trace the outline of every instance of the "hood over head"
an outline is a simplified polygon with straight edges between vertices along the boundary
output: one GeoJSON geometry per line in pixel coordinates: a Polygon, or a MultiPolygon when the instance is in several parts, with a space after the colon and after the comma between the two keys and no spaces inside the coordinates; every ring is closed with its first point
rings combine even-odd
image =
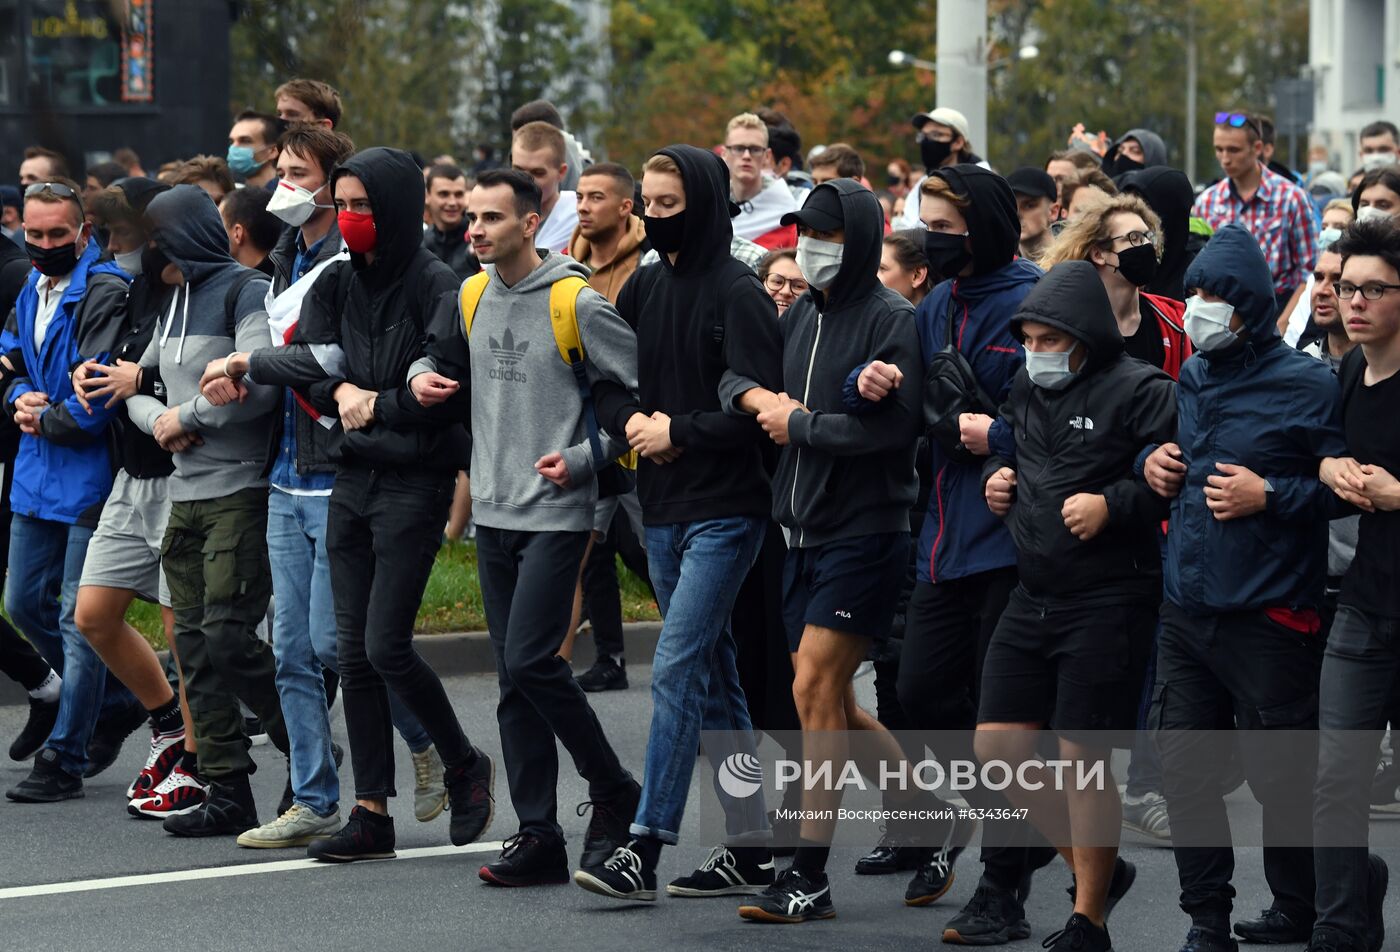
{"type": "Polygon", "coordinates": [[[1011,321],[1012,335],[1021,337],[1023,322],[1032,321],[1060,329],[1082,342],[1088,351],[1080,372],[1081,376],[1092,373],[1114,360],[1124,349],[1124,342],[1102,280],[1093,264],[1083,260],[1071,260],[1058,263],[1027,294],[1011,321]]]}
{"type": "MultiPolygon", "coordinates": [[[[867,294],[879,285],[878,270],[882,252],[883,232],[883,211],[874,193],[853,179],[841,178],[817,186],[808,195],[804,207],[816,202],[822,203],[824,195],[835,194],[839,204],[845,242],[840,269],[834,282],[824,293],[813,289],[814,295],[825,297],[825,307],[836,307],[867,294]]],[[[785,215],[783,221],[800,220],[801,212],[785,215]]]]}
{"type": "Polygon", "coordinates": [[[188,284],[196,284],[214,272],[236,264],[229,251],[229,238],[219,211],[209,194],[197,185],[177,185],[149,199],[145,216],[156,243],[180,270],[188,284]]]}
{"type": "Polygon", "coordinates": [[[122,190],[130,207],[139,214],[143,214],[151,200],[157,195],[169,190],[171,186],[156,180],[140,176],[132,176],[120,179],[113,183],[117,187],[122,190]]]}
{"type": "Polygon", "coordinates": [[[1167,164],[1167,150],[1163,139],[1154,131],[1144,128],[1131,129],[1112,141],[1104,159],[1105,169],[1110,169],[1112,161],[1109,157],[1114,155],[1118,146],[1128,139],[1135,139],[1142,148],[1144,157],[1143,166],[1147,168],[1167,164]]]}
{"type": "Polygon", "coordinates": [[[1190,232],[1190,216],[1195,197],[1190,181],[1182,171],[1166,166],[1153,166],[1128,173],[1121,177],[1119,184],[1122,191],[1140,196],[1161,219],[1163,232],[1163,253],[1156,277],[1145,289],[1150,293],[1159,293],[1179,300],[1184,298],[1184,274],[1187,262],[1186,247],[1190,232]]]}
{"type": "Polygon", "coordinates": [[[936,170],[931,176],[943,179],[956,194],[968,197],[971,206],[963,213],[968,225],[973,261],[973,276],[982,275],[1001,269],[1018,255],[1020,240],[1020,223],[1015,195],[1008,182],[997,173],[973,164],[959,164],[936,170]]]}
{"type": "Polygon", "coordinates": [[[686,195],[685,221],[683,242],[673,265],[668,254],[661,255],[662,266],[679,275],[692,274],[706,270],[729,256],[733,235],[731,218],[735,211],[730,199],[729,169],[723,160],[713,152],[688,145],[678,144],[661,149],[658,153],[671,158],[679,168],[686,195]]]}
{"type": "Polygon", "coordinates": [[[364,279],[379,283],[389,283],[401,276],[422,243],[425,190],[422,171],[409,153],[398,149],[375,147],[360,152],[348,159],[331,174],[331,191],[334,196],[336,182],[345,175],[353,175],[363,183],[373,213],[376,236],[373,265],[368,265],[363,255],[351,253],[352,264],[364,279]]]}
{"type": "Polygon", "coordinates": [[[1199,253],[1186,272],[1185,282],[1187,289],[1200,289],[1216,295],[1229,303],[1242,318],[1250,341],[1260,343],[1279,338],[1276,321],[1276,303],[1271,272],[1256,240],[1241,224],[1231,223],[1220,228],[1199,253]]]}

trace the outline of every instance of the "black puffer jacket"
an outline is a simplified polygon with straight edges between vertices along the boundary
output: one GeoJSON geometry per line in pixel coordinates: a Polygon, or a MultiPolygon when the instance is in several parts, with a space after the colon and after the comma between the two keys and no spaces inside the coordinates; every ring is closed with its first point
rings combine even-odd
{"type": "Polygon", "coordinates": [[[1015,500],[1007,521],[1016,546],[1021,585],[1038,596],[1117,592],[1133,598],[1161,592],[1161,565],[1157,526],[1166,514],[1168,504],[1133,475],[1133,462],[1142,447],[1176,438],[1176,384],[1165,372],[1124,354],[1123,341],[1102,282],[1092,263],[1072,260],[1055,266],[1026,297],[1012,321],[1012,331],[1019,338],[1023,321],[1056,327],[1077,339],[1087,352],[1085,361],[1068,387],[1055,392],[1032,384],[1024,367],[1018,374],[999,415],[1015,427],[1016,462],[993,457],[984,468],[984,481],[1003,466],[1013,466],[1017,476],[1015,500]],[[1088,542],[1077,539],[1064,524],[1062,508],[1067,498],[1078,493],[1102,494],[1108,503],[1108,526],[1088,542]]]}
{"type": "Polygon", "coordinates": [[[448,265],[459,279],[464,279],[481,271],[481,266],[466,237],[467,227],[464,222],[454,229],[445,233],[431,226],[424,230],[423,244],[426,249],[448,265]]]}
{"type": "Polygon", "coordinates": [[[363,255],[352,253],[348,262],[335,263],[323,272],[305,298],[296,332],[287,347],[254,353],[250,363],[253,377],[260,383],[275,383],[300,389],[321,415],[338,414],[334,391],[344,381],[378,393],[374,421],[366,428],[345,432],[338,423],[331,431],[333,454],[341,462],[360,462],[382,467],[454,471],[468,467],[470,443],[459,405],[451,401],[429,410],[420,406],[408,389],[405,376],[412,362],[424,354],[425,330],[437,308],[455,308],[459,282],[452,270],[422,247],[423,174],[406,151],[372,147],[346,161],[332,176],[332,191],[340,177],[353,174],[365,185],[378,235],[372,263],[363,255]]]}

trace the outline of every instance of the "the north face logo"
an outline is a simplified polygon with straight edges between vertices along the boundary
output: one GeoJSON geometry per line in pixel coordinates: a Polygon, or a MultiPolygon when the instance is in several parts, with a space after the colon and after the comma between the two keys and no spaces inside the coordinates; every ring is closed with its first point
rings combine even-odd
{"type": "Polygon", "coordinates": [[[1081,430],[1094,430],[1094,421],[1090,418],[1086,416],[1074,416],[1069,419],[1069,427],[1081,430]]]}
{"type": "Polygon", "coordinates": [[[511,330],[507,327],[500,341],[493,337],[488,337],[488,344],[497,361],[497,367],[491,369],[488,375],[490,379],[520,383],[525,383],[528,377],[522,372],[514,368],[524,358],[528,349],[528,341],[515,341],[511,330]]]}

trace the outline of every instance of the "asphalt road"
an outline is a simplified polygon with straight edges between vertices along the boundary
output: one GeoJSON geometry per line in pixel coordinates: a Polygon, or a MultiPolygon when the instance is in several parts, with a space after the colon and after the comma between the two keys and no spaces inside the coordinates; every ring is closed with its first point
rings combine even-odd
{"type": "MultiPolygon", "coordinates": [[[[55,805],[0,804],[0,951],[168,949],[211,950],[535,950],[807,949],[872,950],[939,948],[942,925],[971,895],[978,873],[974,854],[964,857],[950,893],[934,906],[912,910],[901,903],[906,876],[856,877],[849,872],[857,851],[836,849],[831,864],[836,920],[785,927],[741,922],[733,899],[691,900],[662,899],[654,904],[614,904],[569,886],[504,891],[480,883],[476,869],[493,853],[480,847],[447,848],[447,816],[418,825],[405,805],[398,820],[399,860],[323,867],[301,862],[302,851],[242,851],[229,840],[182,841],[166,836],[158,824],[127,817],[122,796],[145,753],[134,736],[114,768],[88,783],[86,799],[55,805]],[[92,883],[86,881],[145,876],[132,884],[92,883]],[[231,867],[271,863],[277,867],[229,872],[231,867]]],[[[1176,952],[1189,924],[1176,905],[1176,873],[1170,850],[1130,840],[1123,853],[1139,866],[1138,881],[1109,924],[1119,952],[1176,952]]],[[[633,667],[630,690],[596,696],[596,707],[624,761],[640,777],[650,709],[649,669],[633,667]]],[[[449,679],[448,687],[472,740],[498,756],[494,678],[475,675],[449,679]]],[[[1027,910],[1035,936],[1008,949],[1035,950],[1069,915],[1068,873],[1059,863],[1038,875],[1027,910]]],[[[1237,857],[1237,912],[1251,913],[1269,903],[1258,850],[1241,849],[1237,857]]],[[[272,746],[254,749],[260,768],[253,781],[263,817],[271,816],[285,781],[285,766],[272,746]]],[[[564,755],[560,791],[560,820],[576,853],[586,821],[572,807],[585,798],[585,786],[571,773],[564,755]]],[[[709,844],[695,842],[662,854],[662,883],[700,863],[709,844]]],[[[487,836],[497,842],[514,832],[514,818],[501,776],[497,816],[487,836]]],[[[0,706],[0,737],[11,738],[22,724],[23,708],[0,706]]],[[[400,790],[412,790],[411,765],[402,747],[398,764],[400,790]]],[[[9,786],[28,769],[6,761],[0,764],[0,783],[9,786]]],[[[1380,831],[1386,844],[1400,843],[1400,822],[1380,831]]],[[[1387,904],[1387,920],[1399,924],[1394,890],[1387,904]]],[[[344,744],[343,721],[336,715],[337,736],[344,744]]],[[[1400,950],[1400,937],[1386,945],[1400,950]]]]}

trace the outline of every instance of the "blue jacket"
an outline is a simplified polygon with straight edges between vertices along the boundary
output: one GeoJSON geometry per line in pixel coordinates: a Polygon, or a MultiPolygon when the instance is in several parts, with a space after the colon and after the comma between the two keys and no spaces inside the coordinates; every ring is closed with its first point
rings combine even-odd
{"type": "Polygon", "coordinates": [[[71,383],[71,371],[86,359],[107,360],[125,324],[128,275],[113,263],[96,264],[99,252],[96,241],[89,241],[45,334],[43,348],[35,351],[34,330],[39,301],[38,283],[48,279],[34,269],[21,290],[10,319],[0,337],[0,352],[22,351],[26,374],[13,382],[3,398],[6,410],[13,418],[15,401],[26,392],[36,391],[48,394],[49,406],[39,417],[40,436],[22,436],[10,496],[11,511],[35,518],[94,527],[112,483],[113,467],[105,430],[121,406],[107,409],[96,403],[90,415],[78,405],[71,383]]]}
{"type": "Polygon", "coordinates": [[[1196,354],[1184,364],[1178,384],[1178,440],[1187,468],[1185,485],[1172,504],[1165,570],[1166,598],[1188,613],[1202,615],[1276,607],[1316,608],[1321,602],[1325,580],[1329,514],[1335,507],[1332,492],[1317,479],[1321,458],[1345,455],[1339,382],[1326,364],[1284,345],[1276,329],[1273,285],[1269,268],[1254,238],[1238,223],[1219,229],[1186,272],[1186,288],[1202,289],[1227,300],[1244,320],[1243,341],[1223,351],[1196,354]],[[1242,465],[1272,484],[1265,511],[1239,519],[1219,522],[1207,508],[1204,487],[1220,462],[1242,465]]]}

